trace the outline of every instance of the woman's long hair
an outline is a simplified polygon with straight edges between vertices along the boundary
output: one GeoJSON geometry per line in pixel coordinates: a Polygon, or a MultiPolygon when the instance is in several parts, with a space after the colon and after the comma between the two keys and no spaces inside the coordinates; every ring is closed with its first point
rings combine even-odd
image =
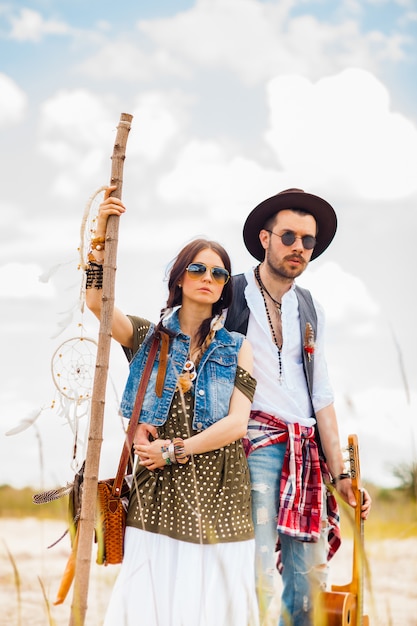
{"type": "MultiPolygon", "coordinates": [[[[166,304],[166,309],[181,305],[182,301],[182,290],[178,285],[190,263],[192,263],[199,252],[206,249],[212,250],[219,255],[225,268],[231,273],[231,264],[229,255],[223,247],[217,242],[202,238],[198,238],[187,244],[179,253],[173,263],[168,278],[168,288],[169,292],[166,304]]],[[[230,279],[224,286],[219,300],[213,304],[211,317],[203,321],[199,333],[199,342],[201,343],[209,332],[211,320],[224,309],[229,307],[231,303],[233,294],[232,289],[232,282],[230,279]]]]}

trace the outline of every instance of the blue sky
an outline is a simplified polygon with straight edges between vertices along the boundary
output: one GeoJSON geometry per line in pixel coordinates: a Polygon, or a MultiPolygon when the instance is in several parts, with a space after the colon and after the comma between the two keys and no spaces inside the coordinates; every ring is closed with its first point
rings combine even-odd
{"type": "MultiPolygon", "coordinates": [[[[120,226],[116,301],[123,310],[155,319],[165,296],[163,278],[166,265],[185,242],[200,233],[219,240],[229,249],[236,272],[255,263],[244,249],[240,232],[246,215],[261,200],[293,185],[323,196],[335,206],[340,225],[334,243],[308,270],[301,280],[326,307],[328,364],[334,387],[342,437],[357,431],[363,448],[363,471],[369,479],[390,484],[392,466],[415,455],[416,372],[414,318],[415,260],[413,234],[416,230],[417,177],[416,4],[408,0],[314,1],[207,0],[122,3],[40,1],[0,3],[0,134],[2,150],[1,245],[0,249],[2,378],[0,393],[0,483],[55,484],[71,479],[72,437],[68,414],[45,408],[59,399],[51,375],[51,358],[61,343],[82,331],[95,338],[98,328],[88,312],[81,313],[79,301],[81,275],[77,268],[80,224],[87,199],[109,179],[110,159],[118,117],[123,110],[134,115],[125,164],[124,199],[129,209],[120,226]],[[5,434],[43,409],[33,425],[12,436],[5,434]],[[38,281],[44,273],[51,273],[49,281],[38,281]]],[[[121,431],[116,408],[126,374],[126,364],[116,348],[113,352],[102,460],[107,469],[117,452],[121,431]]],[[[86,431],[86,417],[80,420],[81,431],[86,431]]]]}

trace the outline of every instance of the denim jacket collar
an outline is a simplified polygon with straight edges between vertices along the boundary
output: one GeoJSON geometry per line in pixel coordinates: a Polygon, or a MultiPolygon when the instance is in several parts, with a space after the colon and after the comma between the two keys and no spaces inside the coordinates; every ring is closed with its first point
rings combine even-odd
{"type": "MultiPolygon", "coordinates": [[[[168,314],[162,318],[162,325],[168,330],[176,336],[182,335],[183,337],[188,338],[186,334],[181,331],[179,319],[179,311],[182,306],[177,306],[167,313],[168,314]]],[[[225,314],[223,313],[220,319],[221,327],[216,332],[214,341],[226,346],[234,344],[234,340],[230,333],[224,329],[225,314]]]]}

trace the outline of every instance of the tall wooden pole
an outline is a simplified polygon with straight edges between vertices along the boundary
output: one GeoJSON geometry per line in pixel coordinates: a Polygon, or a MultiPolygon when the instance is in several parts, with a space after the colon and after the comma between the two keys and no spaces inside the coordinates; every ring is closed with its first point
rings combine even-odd
{"type": "MultiPolygon", "coordinates": [[[[114,303],[114,293],[119,222],[118,216],[111,215],[107,222],[103,278],[102,309],[100,322],[95,375],[92,396],[90,425],[83,486],[81,513],[79,521],[78,540],[72,605],[69,626],[83,626],[86,616],[92,549],[95,521],[98,477],[103,430],[105,400],[111,340],[111,331],[114,303]]],[[[126,145],[133,115],[121,113],[113,153],[110,185],[117,186],[111,195],[121,199],[126,145]]]]}

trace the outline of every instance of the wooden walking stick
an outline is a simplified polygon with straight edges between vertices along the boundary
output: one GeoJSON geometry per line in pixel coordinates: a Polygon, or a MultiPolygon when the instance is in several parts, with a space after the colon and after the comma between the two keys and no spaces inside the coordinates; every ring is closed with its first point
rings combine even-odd
{"type": "MultiPolygon", "coordinates": [[[[93,537],[94,533],[98,477],[103,428],[105,400],[111,339],[111,331],[114,303],[114,292],[119,222],[118,216],[113,215],[108,218],[106,232],[105,255],[103,274],[102,310],[100,320],[96,366],[92,395],[90,424],[84,478],[81,511],[79,522],[78,544],[75,567],[75,574],[72,605],[69,626],[84,626],[87,604],[93,537]]],[[[113,151],[110,185],[118,187],[110,194],[120,199],[122,194],[123,170],[127,140],[133,115],[122,113],[120,119],[113,151]]]]}

